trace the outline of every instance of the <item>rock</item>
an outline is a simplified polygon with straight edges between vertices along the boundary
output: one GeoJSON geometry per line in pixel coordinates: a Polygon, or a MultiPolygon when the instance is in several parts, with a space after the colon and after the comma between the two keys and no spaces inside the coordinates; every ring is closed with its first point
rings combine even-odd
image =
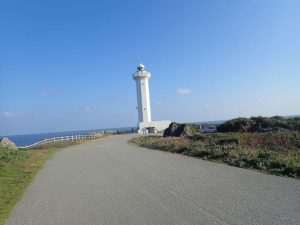
{"type": "Polygon", "coordinates": [[[182,137],[191,136],[197,132],[200,132],[201,128],[201,126],[200,125],[192,124],[181,124],[173,122],[169,126],[164,132],[163,136],[166,137],[182,137]]]}
{"type": "Polygon", "coordinates": [[[0,139],[0,146],[3,147],[15,150],[19,150],[18,149],[14,142],[13,142],[7,138],[5,137],[4,137],[0,139]]]}

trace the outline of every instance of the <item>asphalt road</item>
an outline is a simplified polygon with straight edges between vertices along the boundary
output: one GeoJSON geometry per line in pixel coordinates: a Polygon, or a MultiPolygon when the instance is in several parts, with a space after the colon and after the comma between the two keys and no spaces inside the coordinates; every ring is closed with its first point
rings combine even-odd
{"type": "Polygon", "coordinates": [[[253,225],[300,224],[300,180],[269,175],[249,170],[237,168],[171,153],[141,148],[126,143],[133,135],[124,135],[111,137],[67,148],[56,154],[40,172],[17,206],[8,222],[9,225],[135,225],[152,224],[156,225],[215,224],[246,224],[253,225]]]}

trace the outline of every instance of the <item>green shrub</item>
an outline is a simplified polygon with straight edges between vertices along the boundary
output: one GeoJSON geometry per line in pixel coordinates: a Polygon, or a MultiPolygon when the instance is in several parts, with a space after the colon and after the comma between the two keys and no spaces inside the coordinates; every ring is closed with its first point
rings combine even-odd
{"type": "Polygon", "coordinates": [[[227,158],[229,153],[232,149],[231,147],[228,147],[216,145],[208,145],[205,150],[209,153],[205,158],[210,159],[225,159],[227,158]]]}
{"type": "Polygon", "coordinates": [[[206,135],[205,135],[201,133],[197,132],[191,136],[187,137],[193,140],[194,141],[199,141],[204,142],[206,139],[206,135]]]}
{"type": "Polygon", "coordinates": [[[217,144],[220,145],[239,145],[239,139],[235,137],[230,137],[226,138],[223,138],[218,140],[217,144]]]}
{"type": "Polygon", "coordinates": [[[209,152],[205,150],[193,149],[189,151],[186,155],[192,156],[195,157],[199,157],[204,158],[208,156],[209,156],[209,152]]]}
{"type": "Polygon", "coordinates": [[[5,163],[12,161],[14,161],[14,163],[17,163],[23,159],[27,156],[26,151],[21,150],[17,150],[11,149],[0,147],[0,167],[4,166],[5,163]]]}
{"type": "Polygon", "coordinates": [[[300,117],[293,117],[295,118],[291,118],[287,119],[287,122],[289,129],[293,130],[297,130],[300,131],[300,117]]]}
{"type": "Polygon", "coordinates": [[[288,125],[287,121],[288,120],[283,117],[278,116],[270,117],[264,117],[258,116],[260,117],[252,117],[250,118],[256,122],[252,128],[251,127],[252,131],[271,131],[274,129],[282,128],[285,129],[290,129],[289,125],[288,125]]]}
{"type": "Polygon", "coordinates": [[[226,121],[218,126],[217,125],[217,130],[220,132],[274,132],[283,131],[287,130],[300,131],[300,117],[288,118],[280,117],[282,116],[267,117],[257,116],[259,117],[243,118],[238,118],[226,121]]]}
{"type": "Polygon", "coordinates": [[[217,126],[217,131],[220,132],[245,132],[250,131],[252,127],[255,123],[255,121],[251,119],[245,118],[237,118],[224,122],[224,123],[217,126]]]}
{"type": "Polygon", "coordinates": [[[233,133],[227,134],[229,133],[215,133],[211,134],[206,134],[206,140],[209,140],[205,142],[210,145],[239,145],[239,138],[237,134],[233,133]]]}

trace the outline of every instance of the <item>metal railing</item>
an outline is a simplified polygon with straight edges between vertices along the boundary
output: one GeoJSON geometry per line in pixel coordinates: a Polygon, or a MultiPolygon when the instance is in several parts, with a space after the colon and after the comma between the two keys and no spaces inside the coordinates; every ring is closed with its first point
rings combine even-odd
{"type": "Polygon", "coordinates": [[[24,146],[20,146],[17,148],[22,149],[26,149],[36,147],[43,144],[48,143],[62,141],[75,141],[86,140],[99,138],[103,136],[103,133],[94,133],[96,134],[82,135],[78,135],[66,136],[58,137],[48,138],[43,140],[29,145],[24,146]]]}

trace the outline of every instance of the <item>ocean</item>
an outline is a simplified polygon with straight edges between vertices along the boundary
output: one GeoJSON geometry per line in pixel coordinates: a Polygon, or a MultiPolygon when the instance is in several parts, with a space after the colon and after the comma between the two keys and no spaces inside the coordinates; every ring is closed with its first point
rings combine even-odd
{"type": "Polygon", "coordinates": [[[85,130],[73,131],[59,132],[43,133],[31,134],[19,135],[15,135],[5,136],[8,138],[12,141],[18,146],[20,146],[29,145],[45,139],[48,138],[76,135],[86,135],[94,132],[113,131],[117,130],[120,131],[131,131],[132,129],[136,129],[136,127],[125,127],[121,128],[117,128],[99,129],[85,130]]]}

